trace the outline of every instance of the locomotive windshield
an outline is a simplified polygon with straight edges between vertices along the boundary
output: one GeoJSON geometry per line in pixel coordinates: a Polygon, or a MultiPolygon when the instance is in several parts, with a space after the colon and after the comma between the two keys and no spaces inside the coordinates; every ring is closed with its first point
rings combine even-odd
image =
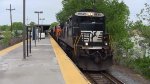
{"type": "Polygon", "coordinates": [[[92,30],[90,29],[95,30],[104,30],[104,17],[79,17],[80,24],[79,25],[82,31],[83,30],[92,30]]]}
{"type": "Polygon", "coordinates": [[[79,19],[81,24],[83,22],[89,23],[96,22],[94,23],[99,23],[103,22],[103,17],[94,17],[82,16],[84,17],[80,16],[79,19]]]}

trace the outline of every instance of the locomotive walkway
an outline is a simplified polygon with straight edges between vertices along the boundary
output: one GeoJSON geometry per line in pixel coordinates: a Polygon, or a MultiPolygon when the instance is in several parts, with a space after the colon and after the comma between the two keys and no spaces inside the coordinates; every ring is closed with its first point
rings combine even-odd
{"type": "MultiPolygon", "coordinates": [[[[45,38],[47,39],[43,39],[38,42],[37,43],[37,47],[34,47],[34,45],[32,45],[32,54],[25,60],[22,59],[22,50],[23,52],[22,43],[20,43],[11,47],[8,48],[1,51],[0,52],[0,84],[90,84],[83,76],[80,72],[72,62],[61,49],[55,41],[51,38],[45,38]]],[[[33,44],[35,43],[33,42],[32,42],[33,44]]]]}

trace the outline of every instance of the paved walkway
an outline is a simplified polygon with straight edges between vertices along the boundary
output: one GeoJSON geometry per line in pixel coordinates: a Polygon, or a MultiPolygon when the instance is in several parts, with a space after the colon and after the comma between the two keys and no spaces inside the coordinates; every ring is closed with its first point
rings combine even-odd
{"type": "Polygon", "coordinates": [[[5,53],[6,54],[1,55],[0,58],[0,84],[65,84],[65,82],[61,73],[60,70],[59,66],[52,47],[50,42],[48,38],[47,39],[43,39],[39,41],[41,42],[37,42],[37,47],[34,47],[34,43],[32,46],[32,54],[26,59],[28,60],[23,60],[22,51],[22,43],[21,46],[15,49],[10,52],[7,53],[7,49],[5,53]]]}

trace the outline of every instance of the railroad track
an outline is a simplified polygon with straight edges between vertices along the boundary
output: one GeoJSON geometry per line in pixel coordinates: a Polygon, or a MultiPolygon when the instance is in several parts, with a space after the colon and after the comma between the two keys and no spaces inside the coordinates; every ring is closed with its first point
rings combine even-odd
{"type": "Polygon", "coordinates": [[[87,71],[82,73],[88,78],[86,79],[90,79],[88,80],[93,84],[126,84],[122,82],[108,73],[106,72],[91,72],[87,71]]]}

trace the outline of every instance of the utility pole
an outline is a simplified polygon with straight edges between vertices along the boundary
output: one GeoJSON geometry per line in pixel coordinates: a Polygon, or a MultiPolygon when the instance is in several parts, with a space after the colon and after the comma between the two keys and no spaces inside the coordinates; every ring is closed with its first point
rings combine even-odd
{"type": "Polygon", "coordinates": [[[26,3],[25,5],[25,0],[23,0],[23,59],[26,59],[26,48],[25,44],[26,36],[26,31],[25,18],[25,7],[26,3]]]}
{"type": "Polygon", "coordinates": [[[5,10],[11,11],[10,12],[10,16],[11,28],[11,33],[12,31],[12,11],[16,9],[12,9],[11,5],[10,3],[10,8],[5,10]]]}
{"type": "Polygon", "coordinates": [[[44,12],[42,11],[36,11],[33,13],[37,13],[38,15],[38,42],[39,40],[39,14],[42,14],[44,12]]]}

